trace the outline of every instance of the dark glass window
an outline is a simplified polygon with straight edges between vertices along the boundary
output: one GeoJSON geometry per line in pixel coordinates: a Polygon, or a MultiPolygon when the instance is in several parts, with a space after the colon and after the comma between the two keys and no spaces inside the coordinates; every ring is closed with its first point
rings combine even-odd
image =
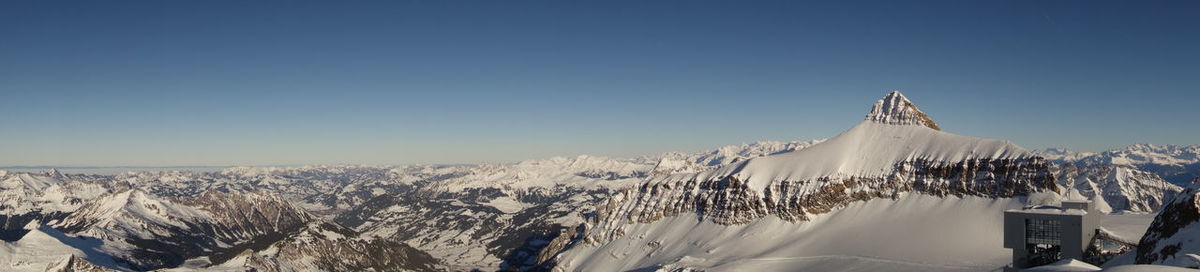
{"type": "Polygon", "coordinates": [[[1062,224],[1059,220],[1047,219],[1025,219],[1026,227],[1026,243],[1031,244],[1061,245],[1062,224]]]}

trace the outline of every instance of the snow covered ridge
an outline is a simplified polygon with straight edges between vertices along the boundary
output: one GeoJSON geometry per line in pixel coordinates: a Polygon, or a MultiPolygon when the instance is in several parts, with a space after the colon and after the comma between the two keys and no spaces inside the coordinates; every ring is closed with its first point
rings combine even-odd
{"type": "Polygon", "coordinates": [[[1053,169],[1061,187],[1074,189],[1088,199],[1092,199],[1101,212],[1156,212],[1173,197],[1181,192],[1183,188],[1164,180],[1156,174],[1150,172],[1139,170],[1131,166],[1096,163],[1081,163],[1077,164],[1066,163],[1055,165],[1053,169]]]}
{"type": "Polygon", "coordinates": [[[9,172],[0,173],[0,240],[14,241],[23,231],[22,227],[31,222],[46,222],[63,218],[81,206],[86,201],[101,196],[109,191],[102,183],[83,180],[65,181],[63,175],[55,171],[41,175],[33,173],[9,172]]]}
{"type": "MultiPolygon", "coordinates": [[[[143,235],[169,241],[163,245],[130,244],[120,241],[103,244],[114,253],[146,267],[170,267],[185,258],[185,266],[199,256],[214,265],[233,255],[246,240],[227,242],[221,237],[259,237],[263,230],[274,228],[285,229],[298,224],[277,224],[273,221],[254,221],[229,224],[213,222],[241,216],[215,214],[214,210],[196,206],[196,198],[209,194],[237,200],[239,193],[271,192],[271,197],[307,211],[311,220],[326,220],[359,230],[362,242],[347,244],[357,249],[390,243],[418,247],[410,260],[414,270],[427,270],[424,251],[437,255],[428,257],[456,269],[498,268],[503,261],[516,268],[535,259],[546,241],[584,221],[579,212],[603,202],[612,191],[634,185],[653,170],[671,173],[706,170],[750,158],[802,149],[817,141],[763,142],[727,146],[699,153],[672,153],[634,158],[610,158],[591,156],[562,157],[502,164],[377,166],[367,165],[326,165],[291,167],[236,167],[214,172],[182,171],[135,171],[112,175],[91,175],[6,171],[0,174],[0,198],[13,205],[0,206],[0,218],[6,227],[11,225],[14,236],[5,240],[18,240],[26,222],[39,222],[72,227],[77,234],[143,241],[143,235]],[[201,244],[205,249],[182,253],[163,264],[144,263],[145,251],[159,251],[186,243],[201,244]],[[198,229],[217,229],[217,238],[193,238],[198,229]],[[682,162],[689,167],[675,169],[659,168],[661,162],[670,160],[682,162]]],[[[272,265],[312,267],[313,263],[257,250],[243,259],[267,268],[272,265]]],[[[348,257],[346,262],[319,267],[376,267],[380,264],[348,257]]],[[[324,256],[320,248],[338,248],[316,244],[299,251],[324,256]]],[[[373,249],[353,252],[377,252],[373,249]]],[[[256,206],[237,204],[232,207],[256,206]]]]}
{"type": "Polygon", "coordinates": [[[195,197],[177,198],[158,197],[136,189],[131,189],[100,197],[82,206],[77,211],[52,226],[70,234],[95,238],[102,241],[99,251],[121,259],[130,267],[141,270],[175,267],[187,259],[204,256],[217,259],[260,243],[270,243],[278,237],[296,230],[313,220],[313,216],[276,195],[263,192],[207,192],[195,197]]]}
{"type": "Polygon", "coordinates": [[[724,146],[710,152],[696,153],[685,153],[677,152],[661,154],[650,158],[658,161],[650,175],[661,175],[677,173],[689,173],[700,172],[715,169],[720,166],[744,161],[753,158],[776,154],[792,152],[803,149],[824,141],[818,140],[785,142],[771,141],[762,141],[748,144],[724,146]]]}
{"type": "Polygon", "coordinates": [[[1052,148],[1037,152],[1041,156],[1058,163],[1083,165],[1106,164],[1132,167],[1159,175],[1164,179],[1176,185],[1185,186],[1191,182],[1193,178],[1200,177],[1200,144],[1182,146],[1170,145],[1136,144],[1122,148],[1099,152],[1077,152],[1059,148],[1052,148]]]}
{"type": "Polygon", "coordinates": [[[399,242],[381,239],[363,239],[350,229],[332,223],[312,222],[301,230],[263,250],[255,251],[245,251],[218,266],[220,268],[240,268],[252,271],[413,271],[436,271],[438,261],[427,254],[399,242]]]}
{"type": "Polygon", "coordinates": [[[1037,155],[1042,156],[1056,164],[1055,171],[1061,186],[1078,190],[1087,197],[1100,197],[1101,207],[1110,206],[1112,211],[1151,212],[1158,210],[1164,204],[1200,174],[1200,145],[1182,146],[1137,144],[1123,148],[1100,152],[1077,152],[1059,148],[1052,148],[1036,152],[1037,155]]]}
{"type": "Polygon", "coordinates": [[[878,103],[866,120],[834,138],[793,152],[761,157],[723,166],[712,171],[666,175],[651,177],[637,187],[614,195],[606,204],[597,207],[595,217],[589,218],[584,241],[590,244],[600,244],[623,235],[627,224],[650,222],[680,214],[695,214],[707,220],[724,225],[744,224],[772,215],[788,221],[806,221],[816,215],[824,214],[852,203],[880,198],[898,198],[910,192],[936,196],[974,196],[1002,198],[1059,190],[1047,161],[1009,142],[960,136],[936,130],[928,118],[896,118],[922,116],[914,105],[896,91],[878,103]]]}

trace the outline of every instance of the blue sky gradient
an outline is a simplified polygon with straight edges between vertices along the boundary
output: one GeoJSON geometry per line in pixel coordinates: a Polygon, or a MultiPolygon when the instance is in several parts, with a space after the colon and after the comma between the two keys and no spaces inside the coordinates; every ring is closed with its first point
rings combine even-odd
{"type": "Polygon", "coordinates": [[[0,10],[0,165],[274,165],[336,163],[388,164],[498,162],[582,154],[630,157],[670,151],[698,151],[723,145],[762,140],[800,140],[831,137],[859,122],[872,103],[894,88],[902,91],[946,130],[956,134],[1010,140],[1026,148],[1063,147],[1094,152],[1135,143],[1200,144],[1200,87],[1200,1],[1117,2],[1101,1],[839,1],[835,4],[794,1],[149,1],[3,1],[0,10]]]}

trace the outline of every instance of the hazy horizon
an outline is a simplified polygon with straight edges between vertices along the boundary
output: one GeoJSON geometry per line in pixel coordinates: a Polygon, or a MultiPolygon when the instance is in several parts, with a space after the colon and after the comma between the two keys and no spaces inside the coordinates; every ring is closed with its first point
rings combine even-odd
{"type": "Polygon", "coordinates": [[[750,5],[712,1],[582,3],[570,2],[306,2],[177,1],[65,2],[14,1],[0,3],[0,95],[7,103],[0,107],[0,166],[85,166],[122,167],[357,164],[373,165],[499,163],[563,156],[635,157],[675,151],[697,152],[731,144],[830,138],[860,122],[873,103],[892,90],[901,90],[948,133],[1010,141],[1033,151],[1057,146],[1078,151],[1101,151],[1137,144],[1196,145],[1200,74],[1199,3],[1179,1],[1142,5],[1103,1],[1069,2],[1022,1],[897,3],[893,2],[813,3],[766,1],[750,5]]]}

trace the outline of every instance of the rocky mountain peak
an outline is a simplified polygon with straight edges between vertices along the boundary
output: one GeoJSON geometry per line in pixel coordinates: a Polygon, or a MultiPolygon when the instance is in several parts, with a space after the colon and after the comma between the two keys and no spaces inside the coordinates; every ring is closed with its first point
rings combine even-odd
{"type": "Polygon", "coordinates": [[[919,125],[928,127],[938,131],[941,128],[914,104],[898,91],[893,91],[873,105],[872,109],[866,116],[866,120],[884,124],[901,125],[919,125]]]}

